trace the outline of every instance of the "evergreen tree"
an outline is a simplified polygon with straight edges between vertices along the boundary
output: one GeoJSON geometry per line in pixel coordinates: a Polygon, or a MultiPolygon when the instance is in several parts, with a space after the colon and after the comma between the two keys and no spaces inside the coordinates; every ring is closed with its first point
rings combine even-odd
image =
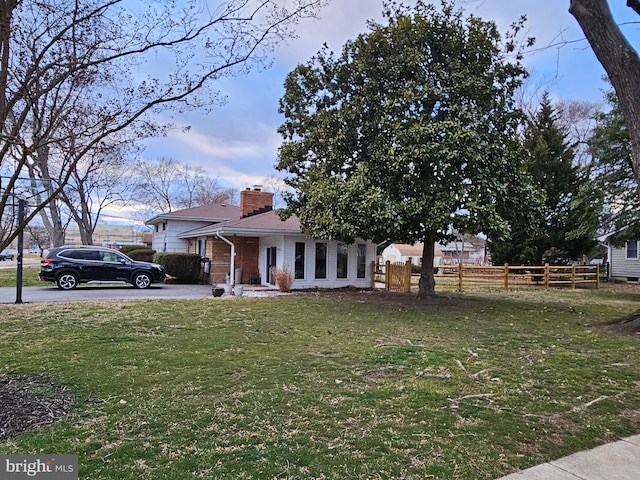
{"type": "Polygon", "coordinates": [[[618,232],[612,238],[615,244],[623,244],[627,240],[640,237],[640,198],[634,172],[631,151],[631,144],[628,125],[622,113],[615,92],[611,91],[605,95],[610,107],[609,111],[598,114],[596,118],[597,124],[589,141],[589,148],[593,158],[591,174],[593,190],[601,192],[604,199],[604,208],[602,218],[602,227],[605,232],[618,232]]]}
{"type": "Polygon", "coordinates": [[[543,199],[543,208],[532,222],[520,212],[512,212],[511,225],[511,239],[505,242],[497,240],[489,242],[494,263],[526,264],[563,263],[579,259],[596,245],[595,237],[598,226],[598,203],[589,200],[592,196],[585,187],[586,171],[575,165],[573,147],[567,143],[567,133],[560,127],[557,114],[547,94],[545,94],[535,118],[530,121],[525,131],[523,143],[528,155],[523,165],[543,199]]]}

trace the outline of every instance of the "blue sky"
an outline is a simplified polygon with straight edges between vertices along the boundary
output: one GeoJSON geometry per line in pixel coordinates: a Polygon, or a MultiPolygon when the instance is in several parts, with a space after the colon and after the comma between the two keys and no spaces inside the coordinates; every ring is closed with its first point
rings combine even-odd
{"type": "MultiPolygon", "coordinates": [[[[203,167],[208,174],[219,178],[229,185],[239,189],[262,183],[267,176],[279,174],[273,169],[281,139],[276,130],[284,119],[277,113],[279,99],[282,95],[285,76],[298,64],[306,62],[326,42],[333,51],[339,52],[344,42],[367,30],[366,23],[368,19],[381,20],[382,0],[331,0],[331,4],[320,11],[318,20],[304,20],[297,27],[299,37],[276,50],[273,66],[269,70],[252,73],[248,76],[226,79],[217,85],[227,98],[227,104],[204,115],[193,113],[186,117],[172,120],[179,125],[192,127],[187,133],[177,129],[164,138],[151,140],[142,156],[151,159],[167,156],[192,165],[203,167]]],[[[526,36],[536,37],[536,44],[526,56],[525,63],[537,82],[542,82],[554,98],[600,101],[605,84],[601,81],[604,72],[583,36],[578,24],[568,12],[569,0],[458,0],[458,5],[486,20],[494,20],[503,32],[524,13],[528,17],[526,36]],[[573,42],[560,47],[555,45],[563,41],[573,42]]],[[[617,23],[640,21],[639,17],[626,7],[623,0],[610,0],[617,23]]],[[[640,24],[631,24],[622,28],[635,45],[640,45],[640,24]]]]}

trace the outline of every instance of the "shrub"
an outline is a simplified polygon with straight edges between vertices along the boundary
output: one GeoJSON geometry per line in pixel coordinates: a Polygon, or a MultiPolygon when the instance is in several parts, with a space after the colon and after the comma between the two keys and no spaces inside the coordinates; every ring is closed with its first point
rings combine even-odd
{"type": "Polygon", "coordinates": [[[119,248],[119,251],[124,254],[130,257],[129,252],[136,250],[143,249],[149,249],[151,248],[144,245],[126,245],[119,248]]]}
{"type": "Polygon", "coordinates": [[[158,253],[153,256],[153,261],[163,266],[167,274],[183,282],[193,282],[199,279],[201,271],[201,255],[194,253],[168,253],[158,253]]]}
{"type": "Polygon", "coordinates": [[[132,259],[138,261],[153,262],[155,250],[148,248],[140,248],[132,250],[125,254],[132,259]]]}
{"type": "Polygon", "coordinates": [[[292,273],[286,269],[282,269],[272,268],[272,275],[280,291],[285,292],[290,292],[291,288],[294,278],[292,273]]]}

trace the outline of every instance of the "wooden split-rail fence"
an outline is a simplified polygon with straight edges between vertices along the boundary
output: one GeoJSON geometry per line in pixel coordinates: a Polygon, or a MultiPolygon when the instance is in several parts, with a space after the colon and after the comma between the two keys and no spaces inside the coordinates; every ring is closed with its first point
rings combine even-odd
{"type": "MultiPolygon", "coordinates": [[[[507,264],[500,266],[474,265],[458,264],[447,266],[438,266],[435,276],[437,286],[455,286],[460,292],[466,287],[500,287],[508,291],[511,287],[520,286],[537,286],[546,288],[557,287],[566,287],[575,288],[579,286],[588,286],[598,289],[600,285],[600,265],[574,265],[562,266],[545,264],[541,266],[514,266],[507,264]]],[[[376,269],[376,278],[380,281],[384,281],[385,289],[391,291],[410,292],[412,285],[417,286],[420,275],[412,273],[412,263],[388,263],[376,269]]]]}

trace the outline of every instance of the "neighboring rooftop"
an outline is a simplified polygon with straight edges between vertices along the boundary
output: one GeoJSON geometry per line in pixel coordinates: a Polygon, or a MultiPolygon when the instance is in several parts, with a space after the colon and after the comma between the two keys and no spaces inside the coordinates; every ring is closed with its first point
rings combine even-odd
{"type": "Polygon", "coordinates": [[[162,222],[168,220],[197,221],[220,222],[235,218],[240,217],[240,207],[222,203],[215,203],[186,209],[170,212],[160,214],[146,221],[145,224],[150,225],[154,225],[162,222]]]}
{"type": "MultiPolygon", "coordinates": [[[[390,245],[394,247],[399,251],[402,256],[419,257],[423,255],[423,243],[417,243],[413,245],[407,244],[399,244],[395,243],[390,245]]],[[[435,251],[435,255],[442,255],[440,249],[436,247],[435,251]]]]}

